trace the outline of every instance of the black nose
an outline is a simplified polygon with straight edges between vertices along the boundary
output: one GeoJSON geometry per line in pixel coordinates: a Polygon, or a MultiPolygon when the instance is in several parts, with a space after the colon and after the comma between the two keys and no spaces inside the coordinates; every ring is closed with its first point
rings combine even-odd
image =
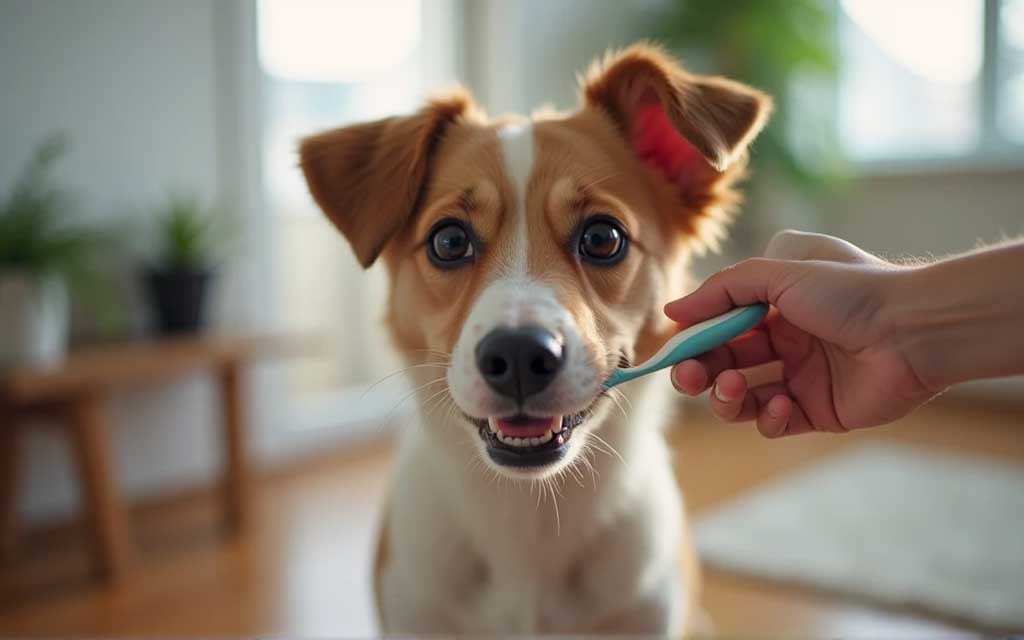
{"type": "Polygon", "coordinates": [[[550,384],[562,366],[564,350],[561,340],[553,333],[536,325],[513,329],[503,328],[492,331],[481,340],[476,349],[476,360],[479,371],[490,387],[502,395],[515,399],[520,403],[526,398],[540,392],[550,384]]]}

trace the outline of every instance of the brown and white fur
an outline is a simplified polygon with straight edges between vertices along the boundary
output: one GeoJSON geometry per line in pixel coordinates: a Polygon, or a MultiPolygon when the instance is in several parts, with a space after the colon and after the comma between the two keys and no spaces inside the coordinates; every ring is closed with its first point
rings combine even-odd
{"type": "Polygon", "coordinates": [[[717,242],[739,199],[731,187],[744,170],[747,146],[763,125],[772,105],[766,95],[730,80],[692,75],[657,47],[641,43],[596,62],[581,82],[581,106],[574,112],[488,119],[462,90],[430,102],[418,113],[324,132],[302,141],[301,162],[312,196],[346,238],[364,267],[383,259],[391,282],[388,321],[396,345],[414,365],[433,352],[435,365],[410,369],[420,390],[419,423],[403,433],[376,561],[377,606],[385,633],[473,632],[531,633],[642,632],[678,634],[692,627],[696,569],[685,535],[683,505],[660,424],[668,415],[664,376],[625,384],[622,394],[603,392],[602,382],[619,363],[645,359],[676,329],[662,314],[662,303],[687,291],[686,269],[691,254],[717,242]],[[559,337],[565,362],[548,388],[517,403],[486,385],[473,355],[483,337],[495,329],[530,324],[559,337]],[[557,428],[562,415],[577,421],[560,460],[524,469],[496,463],[488,453],[485,429],[516,413],[542,417],[557,428]],[[581,258],[578,247],[581,224],[596,214],[615,219],[628,236],[628,255],[614,266],[592,264],[581,258]],[[456,268],[440,268],[427,256],[430,230],[443,219],[454,219],[473,231],[473,256],[456,268]]]}

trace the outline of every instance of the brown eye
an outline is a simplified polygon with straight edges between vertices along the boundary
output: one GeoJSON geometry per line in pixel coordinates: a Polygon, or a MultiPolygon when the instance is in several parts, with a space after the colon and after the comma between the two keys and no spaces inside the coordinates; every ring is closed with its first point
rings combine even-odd
{"type": "Polygon", "coordinates": [[[470,234],[462,222],[452,220],[446,220],[436,225],[430,234],[427,245],[428,256],[435,265],[444,268],[449,268],[460,265],[474,256],[474,250],[470,234]]]}
{"type": "Polygon", "coordinates": [[[579,252],[582,257],[593,263],[605,265],[615,264],[625,257],[628,243],[628,239],[624,230],[616,221],[606,218],[600,218],[589,221],[586,225],[580,237],[579,252]]]}

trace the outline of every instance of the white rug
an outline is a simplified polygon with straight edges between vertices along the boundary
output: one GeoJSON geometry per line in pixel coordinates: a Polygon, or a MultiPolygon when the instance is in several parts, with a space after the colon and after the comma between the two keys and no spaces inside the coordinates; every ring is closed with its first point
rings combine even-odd
{"type": "Polygon", "coordinates": [[[730,571],[796,582],[861,596],[890,605],[912,605],[995,628],[1024,629],[1024,468],[968,457],[934,454],[904,447],[876,446],[854,449],[800,471],[743,496],[696,519],[697,549],[708,564],[730,571]]]}

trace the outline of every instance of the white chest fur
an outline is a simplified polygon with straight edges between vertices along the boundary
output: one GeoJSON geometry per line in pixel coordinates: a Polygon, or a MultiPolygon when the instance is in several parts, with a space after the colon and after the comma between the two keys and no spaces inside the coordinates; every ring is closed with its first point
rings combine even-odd
{"type": "Polygon", "coordinates": [[[634,412],[629,420],[612,413],[600,427],[600,436],[623,457],[594,449],[589,456],[593,473],[584,464],[549,487],[496,477],[480,464],[467,438],[476,437],[463,423],[425,424],[408,431],[402,446],[389,513],[390,557],[382,577],[382,611],[388,632],[581,632],[602,630],[678,632],[683,616],[678,569],[683,508],[658,423],[663,409],[653,398],[642,404],[649,421],[634,412]]]}

